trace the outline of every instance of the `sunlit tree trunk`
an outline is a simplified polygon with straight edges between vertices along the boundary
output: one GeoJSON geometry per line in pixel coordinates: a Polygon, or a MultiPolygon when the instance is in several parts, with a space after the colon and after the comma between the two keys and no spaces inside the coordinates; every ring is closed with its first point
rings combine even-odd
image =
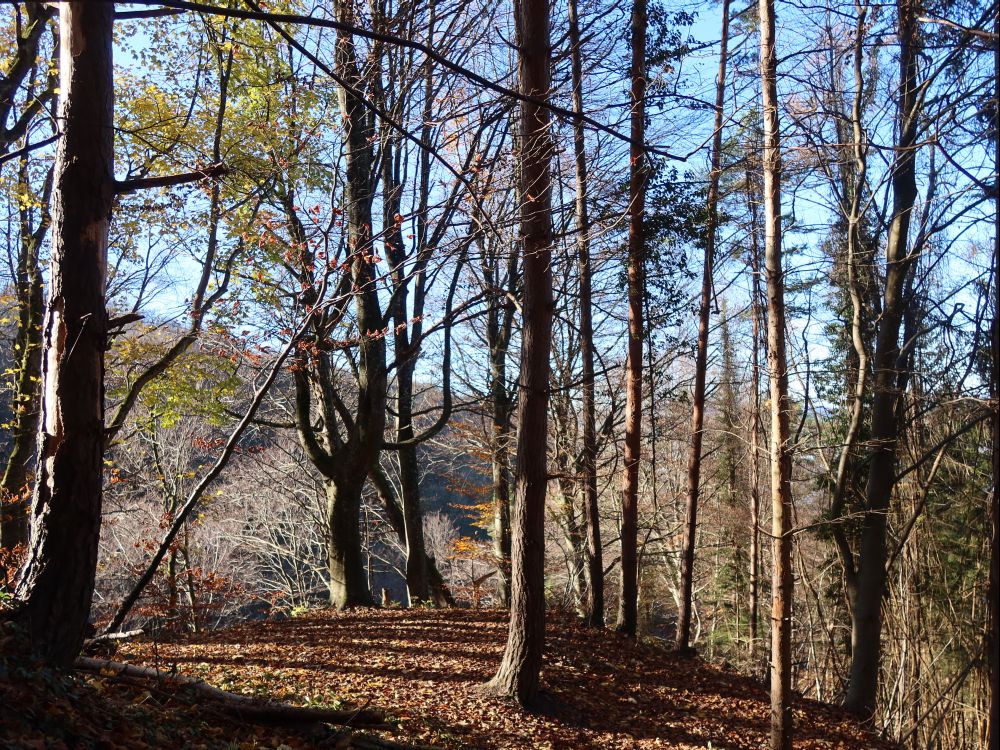
{"type": "Polygon", "coordinates": [[[112,36],[114,9],[111,3],[69,2],[60,4],[60,116],[62,131],[55,166],[53,200],[53,241],[49,300],[43,328],[41,424],[28,560],[15,593],[21,604],[18,615],[37,650],[53,664],[69,664],[76,656],[82,643],[94,587],[101,515],[104,400],[104,352],[107,346],[105,295],[108,232],[115,192],[113,134],[114,106],[112,36]]]}
{"type": "Polygon", "coordinates": [[[521,365],[520,369],[512,549],[511,616],[507,643],[500,667],[488,687],[489,692],[512,697],[523,705],[531,703],[537,695],[544,642],[545,617],[544,580],[544,530],[547,477],[547,429],[552,318],[551,244],[552,240],[550,166],[552,152],[548,110],[535,101],[546,102],[550,85],[549,0],[521,0],[517,8],[520,18],[519,78],[521,91],[535,100],[521,102],[521,226],[523,249],[523,311],[521,365]]]}
{"type": "Polygon", "coordinates": [[[624,471],[621,510],[621,586],[617,629],[624,634],[635,636],[637,626],[638,588],[638,492],[642,413],[642,377],[644,237],[644,217],[646,182],[645,131],[645,92],[646,88],[645,55],[647,18],[645,0],[635,0],[632,11],[631,30],[631,102],[630,147],[629,225],[627,271],[628,303],[628,345],[626,367],[626,384],[624,471]]]}
{"type": "Polygon", "coordinates": [[[774,0],[759,0],[763,133],[763,186],[768,349],[767,358],[769,372],[771,425],[770,442],[770,474],[771,478],[773,558],[772,571],[771,674],[770,690],[771,706],[771,750],[792,750],[791,640],[793,584],[791,561],[791,467],[790,424],[785,336],[785,317],[780,190],[781,166],[778,114],[774,0]]]}

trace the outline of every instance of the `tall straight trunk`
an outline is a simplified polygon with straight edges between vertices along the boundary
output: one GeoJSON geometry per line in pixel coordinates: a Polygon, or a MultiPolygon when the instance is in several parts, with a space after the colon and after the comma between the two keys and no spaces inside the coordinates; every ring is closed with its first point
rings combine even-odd
{"type": "Polygon", "coordinates": [[[886,584],[887,518],[893,488],[899,436],[897,405],[899,398],[900,368],[909,367],[906,358],[900,359],[899,333],[908,301],[907,282],[914,259],[908,252],[908,235],[912,211],[917,197],[916,176],[916,143],[919,113],[918,96],[918,29],[914,0],[900,0],[897,4],[900,63],[899,133],[891,178],[893,206],[886,247],[886,274],[882,309],[873,358],[873,394],[868,475],[865,488],[865,502],[852,613],[852,659],[845,706],[864,721],[872,724],[875,718],[881,657],[882,603],[886,584]]]}
{"type": "Polygon", "coordinates": [[[793,585],[791,561],[791,457],[788,382],[785,342],[785,318],[780,191],[781,167],[778,113],[774,0],[759,0],[763,130],[763,191],[765,238],[765,266],[767,305],[768,360],[771,408],[770,459],[773,554],[772,576],[771,717],[770,750],[792,750],[791,676],[791,640],[793,585]]]}
{"type": "Polygon", "coordinates": [[[634,0],[631,23],[631,88],[629,226],[627,272],[628,300],[628,346],[626,366],[626,390],[624,472],[621,511],[621,586],[617,630],[632,637],[636,634],[638,598],[638,489],[641,446],[642,406],[643,281],[644,261],[644,218],[646,179],[645,148],[645,56],[647,17],[646,0],[634,0]]]}
{"type": "MultiPolygon", "coordinates": [[[[12,443],[0,484],[0,548],[12,554],[26,549],[29,539],[28,512],[31,470],[36,448],[39,413],[38,403],[42,345],[41,329],[44,312],[43,286],[39,254],[49,223],[49,217],[44,212],[37,226],[32,226],[30,208],[20,208],[20,241],[16,275],[17,323],[15,342],[16,361],[14,389],[11,400],[13,423],[10,429],[12,443]]],[[[21,160],[19,179],[24,187],[28,186],[27,158],[21,160]]],[[[46,202],[51,189],[51,171],[45,183],[42,200],[46,202]]]]}
{"type": "Polygon", "coordinates": [[[760,453],[759,438],[761,431],[761,400],[760,396],[761,382],[760,349],[763,312],[761,302],[762,295],[761,284],[760,251],[758,237],[757,197],[753,189],[752,177],[748,166],[747,175],[747,191],[751,217],[751,256],[750,261],[752,276],[751,299],[752,327],[751,360],[752,400],[749,443],[750,457],[750,553],[749,640],[748,649],[752,664],[756,664],[758,644],[761,558],[760,547],[760,518],[761,498],[759,478],[760,474],[760,453]]]}
{"type": "Polygon", "coordinates": [[[114,102],[112,36],[114,5],[76,1],[60,4],[60,119],[62,127],[54,174],[53,243],[49,300],[43,328],[41,423],[28,559],[15,593],[21,604],[18,615],[38,652],[52,664],[67,665],[75,658],[82,643],[94,587],[101,515],[104,400],[104,353],[107,342],[105,299],[108,233],[114,197],[113,126],[114,102]]]}
{"type": "MultiPolygon", "coordinates": [[[[993,480],[991,511],[991,557],[989,583],[990,630],[986,649],[989,656],[990,675],[989,750],[1000,750],[1000,688],[1000,402],[1000,309],[996,305],[994,311],[992,334],[992,397],[994,401],[992,466],[993,480]]],[[[996,205],[994,225],[993,289],[995,302],[1000,281],[1000,205],[996,205]]],[[[1000,104],[994,107],[994,122],[995,174],[1000,175],[1000,104]]],[[[995,76],[994,101],[1000,103],[1000,44],[995,49],[995,76]]],[[[1000,8],[995,17],[995,31],[1000,38],[1000,8]]]]}
{"type": "Polygon", "coordinates": [[[549,0],[522,0],[517,7],[520,43],[518,55],[520,90],[534,101],[522,101],[520,128],[523,147],[520,153],[521,196],[521,229],[523,248],[523,312],[512,550],[511,614],[508,639],[500,667],[488,687],[488,691],[513,698],[523,705],[530,704],[537,696],[544,643],[545,616],[544,565],[544,514],[547,483],[547,436],[551,335],[553,311],[551,268],[552,236],[550,166],[552,151],[549,130],[549,111],[543,106],[548,97],[550,81],[549,0]]]}
{"type": "Polygon", "coordinates": [[[708,220],[706,231],[698,333],[692,413],[692,428],[688,470],[688,488],[684,540],[681,560],[680,609],[676,634],[676,648],[683,651],[689,649],[692,612],[692,600],[703,433],[712,287],[718,220],[719,187],[721,174],[723,111],[725,94],[729,25],[729,0],[724,0],[722,10],[722,23],[719,66],[717,78],[715,110],[708,193],[707,198],[708,220]]]}
{"type": "Polygon", "coordinates": [[[402,360],[397,364],[395,438],[400,445],[396,450],[399,461],[399,476],[406,549],[405,572],[408,600],[411,606],[431,600],[419,483],[420,475],[413,419],[414,373],[421,343],[421,332],[418,328],[424,293],[422,268],[417,268],[414,295],[414,316],[411,324],[408,301],[409,281],[406,267],[401,222],[394,218],[400,215],[401,186],[397,179],[392,137],[383,137],[381,161],[384,191],[383,220],[387,256],[391,266],[393,292],[389,310],[394,326],[394,350],[402,360]]]}
{"type": "MultiPolygon", "coordinates": [[[[595,389],[595,359],[592,312],[592,266],[589,247],[588,178],[584,123],[578,118],[573,124],[576,189],[575,200],[575,219],[577,254],[579,270],[580,344],[582,367],[582,416],[583,422],[582,477],[584,521],[587,539],[586,560],[587,591],[586,620],[591,627],[604,628],[604,606],[603,553],[601,538],[597,478],[597,443],[595,389]]],[[[583,115],[583,94],[582,55],[577,0],[568,0],[568,15],[572,84],[572,106],[574,114],[583,115]]]]}

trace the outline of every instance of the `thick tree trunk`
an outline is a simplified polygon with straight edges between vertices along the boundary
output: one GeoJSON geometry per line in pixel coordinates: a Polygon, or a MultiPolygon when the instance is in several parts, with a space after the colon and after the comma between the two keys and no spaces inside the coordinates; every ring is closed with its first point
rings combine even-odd
{"type": "Polygon", "coordinates": [[[373,600],[368,585],[366,569],[362,553],[360,526],[360,514],[364,474],[359,481],[342,481],[326,480],[325,485],[327,500],[327,557],[328,561],[330,604],[339,610],[355,606],[373,606],[373,600]]]}
{"type": "MultiPolygon", "coordinates": [[[[545,499],[547,484],[547,428],[552,317],[551,245],[552,241],[550,165],[552,153],[548,110],[533,102],[521,102],[521,221],[524,262],[523,322],[518,415],[512,554],[511,618],[506,648],[499,669],[487,689],[493,693],[512,697],[524,706],[531,703],[537,696],[545,635],[544,546],[545,499]]],[[[519,7],[519,78],[521,91],[536,100],[547,101],[550,85],[549,0],[521,0],[519,7]]]]}
{"type": "Polygon", "coordinates": [[[638,598],[638,490],[642,416],[642,379],[644,228],[646,173],[644,134],[645,130],[645,96],[646,0],[634,0],[631,24],[631,119],[628,258],[627,263],[628,309],[628,348],[626,366],[626,392],[624,470],[621,515],[621,586],[617,630],[632,637],[636,634],[638,598]]]}
{"type": "MultiPolygon", "coordinates": [[[[588,182],[585,134],[583,121],[578,119],[573,121],[573,133],[576,183],[575,214],[577,253],[579,270],[580,342],[582,369],[582,417],[583,421],[582,476],[584,521],[587,539],[586,562],[587,589],[586,620],[591,627],[604,628],[604,608],[603,551],[601,539],[597,478],[597,439],[595,393],[595,354],[593,336],[592,303],[592,266],[589,247],[588,182]]],[[[577,0],[569,0],[568,13],[572,81],[572,105],[574,113],[583,115],[583,92],[582,55],[577,0]]]]}
{"type": "Polygon", "coordinates": [[[104,353],[106,346],[105,288],[108,232],[114,196],[112,28],[114,9],[111,3],[67,2],[60,5],[60,116],[62,128],[54,176],[53,245],[49,302],[43,330],[42,395],[36,488],[33,499],[29,556],[15,594],[22,604],[18,613],[36,649],[46,660],[59,665],[69,665],[80,650],[93,594],[101,516],[104,377],[104,353]]]}
{"type": "Polygon", "coordinates": [[[764,205],[768,351],[771,415],[770,458],[773,554],[772,576],[771,719],[770,750],[792,750],[791,640],[793,587],[791,560],[791,518],[792,512],[790,423],[785,336],[785,319],[780,190],[781,167],[778,113],[774,0],[759,0],[760,33],[760,60],[762,84],[764,205]]]}
{"type": "Polygon", "coordinates": [[[874,723],[881,657],[882,605],[886,582],[887,518],[894,482],[899,433],[897,414],[900,368],[909,366],[900,360],[899,334],[907,302],[907,281],[914,259],[908,252],[908,235],[912,211],[917,197],[916,176],[916,138],[919,114],[917,96],[917,34],[916,9],[911,0],[897,2],[900,54],[899,136],[892,173],[893,209],[886,246],[886,276],[881,315],[873,360],[873,394],[868,476],[865,488],[865,512],[862,525],[855,593],[852,610],[852,661],[845,706],[867,723],[874,723]]]}
{"type": "Polygon", "coordinates": [[[721,175],[723,109],[725,93],[729,19],[729,0],[724,0],[722,10],[722,25],[719,68],[717,78],[715,111],[707,205],[708,210],[699,314],[699,324],[695,370],[695,380],[692,404],[692,428],[688,470],[688,488],[684,540],[681,561],[680,599],[681,603],[676,634],[677,650],[686,651],[690,645],[695,551],[702,451],[711,303],[718,217],[719,186],[721,175]]]}

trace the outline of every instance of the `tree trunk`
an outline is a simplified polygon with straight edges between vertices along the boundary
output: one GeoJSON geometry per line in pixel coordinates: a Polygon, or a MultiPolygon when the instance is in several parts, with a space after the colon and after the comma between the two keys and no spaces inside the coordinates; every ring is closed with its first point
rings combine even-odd
{"type": "Polygon", "coordinates": [[[329,575],[330,605],[338,609],[343,609],[355,606],[373,606],[373,601],[369,589],[366,570],[362,554],[360,530],[360,514],[364,474],[361,481],[346,481],[339,483],[333,480],[326,480],[325,485],[327,500],[327,554],[329,575]]]}
{"type": "Polygon", "coordinates": [[[752,399],[749,446],[750,454],[750,562],[749,640],[748,649],[752,665],[756,665],[758,643],[761,558],[760,547],[760,517],[761,497],[759,480],[760,474],[760,456],[759,437],[761,433],[761,373],[759,344],[763,343],[761,335],[763,313],[761,299],[760,251],[758,241],[758,229],[757,198],[754,192],[751,173],[747,168],[747,191],[751,214],[751,244],[752,298],[751,303],[752,319],[752,357],[751,361],[752,399]]]}
{"type": "MultiPolygon", "coordinates": [[[[380,498],[388,521],[400,542],[406,548],[406,536],[404,516],[400,504],[397,500],[393,489],[380,466],[376,465],[370,471],[369,476],[380,498]]],[[[431,600],[438,607],[454,607],[456,603],[439,570],[435,559],[427,554],[425,549],[425,565],[428,572],[428,583],[431,600]]]]}
{"type": "Polygon", "coordinates": [[[777,70],[774,0],[759,0],[760,33],[760,61],[762,82],[764,214],[765,232],[765,266],[768,318],[767,322],[771,417],[770,457],[773,553],[772,577],[771,718],[770,750],[792,750],[791,642],[793,583],[791,560],[791,468],[790,422],[785,337],[785,319],[780,190],[781,165],[776,78],[777,70]]]}
{"type": "Polygon", "coordinates": [[[621,516],[621,586],[617,630],[629,636],[636,635],[638,596],[638,486],[641,449],[642,392],[643,291],[644,239],[643,222],[644,218],[646,177],[644,134],[645,130],[645,92],[646,0],[634,0],[631,23],[631,118],[628,257],[627,263],[628,309],[628,348],[626,366],[626,393],[624,471],[621,516]]]}
{"type": "Polygon", "coordinates": [[[711,302],[718,216],[719,186],[721,174],[723,111],[725,91],[729,21],[729,0],[724,0],[722,10],[722,25],[719,68],[717,78],[715,112],[711,159],[711,167],[707,199],[708,219],[705,243],[693,400],[691,442],[688,466],[688,486],[680,588],[681,605],[676,634],[676,648],[684,652],[690,645],[690,636],[695,550],[702,450],[711,302]]]}
{"type": "MultiPolygon", "coordinates": [[[[591,627],[604,628],[604,610],[603,551],[601,539],[597,478],[597,443],[595,389],[595,357],[592,314],[592,266],[589,247],[588,184],[585,133],[583,120],[575,119],[573,125],[576,188],[575,201],[575,217],[577,252],[579,270],[580,340],[582,367],[582,414],[583,424],[582,475],[584,522],[587,538],[586,561],[587,590],[586,621],[591,627]]],[[[574,113],[583,115],[582,56],[577,0],[569,0],[568,13],[572,83],[572,105],[574,113]]]]}
{"type": "Polygon", "coordinates": [[[38,652],[51,663],[68,666],[76,656],[82,643],[94,587],[101,515],[104,376],[104,352],[107,347],[105,297],[108,232],[114,197],[113,146],[113,78],[112,33],[114,9],[111,3],[66,2],[60,5],[60,117],[63,129],[56,158],[53,201],[53,244],[49,301],[43,331],[42,397],[36,486],[33,501],[29,557],[15,593],[22,604],[18,615],[38,652]]]}
{"type": "MultiPolygon", "coordinates": [[[[31,227],[30,209],[20,208],[20,242],[16,283],[17,305],[17,325],[14,350],[17,354],[15,385],[11,400],[13,423],[11,429],[12,446],[0,483],[0,548],[13,554],[26,549],[29,539],[28,508],[30,493],[31,468],[34,460],[39,420],[39,380],[41,371],[42,321],[44,313],[43,288],[39,252],[48,228],[49,218],[44,212],[37,227],[31,227]]],[[[20,181],[26,188],[28,183],[27,161],[21,160],[20,181]]],[[[51,190],[51,172],[46,181],[45,194],[51,190]]]]}
{"type": "MultiPolygon", "coordinates": [[[[552,242],[550,164],[552,152],[548,110],[533,101],[521,103],[521,218],[524,265],[523,315],[512,550],[511,616],[508,639],[500,667],[487,688],[492,693],[512,697],[523,706],[531,703],[537,696],[545,633],[544,548],[545,499],[547,484],[547,428],[552,318],[551,246],[552,242]]],[[[521,92],[544,104],[550,88],[549,0],[522,0],[519,7],[519,77],[521,92]]]]}
{"type": "Polygon", "coordinates": [[[873,361],[873,397],[868,475],[865,490],[865,511],[862,525],[855,593],[852,610],[852,659],[845,706],[866,723],[873,723],[875,718],[881,654],[882,606],[886,580],[887,518],[894,482],[899,433],[897,414],[899,368],[909,366],[900,362],[899,334],[907,302],[907,281],[914,258],[907,252],[910,218],[917,197],[916,176],[916,140],[919,111],[917,91],[917,33],[916,10],[911,0],[897,2],[900,52],[900,128],[892,174],[893,208],[886,249],[886,276],[882,309],[873,361]]]}

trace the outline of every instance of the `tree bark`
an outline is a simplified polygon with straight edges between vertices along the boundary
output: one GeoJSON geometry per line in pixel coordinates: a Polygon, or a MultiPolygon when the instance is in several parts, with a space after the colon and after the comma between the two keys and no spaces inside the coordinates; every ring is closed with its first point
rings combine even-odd
{"type": "Polygon", "coordinates": [[[865,505],[852,610],[852,658],[845,707],[869,725],[875,721],[881,655],[882,605],[886,582],[887,518],[893,488],[899,435],[897,412],[900,367],[908,367],[905,360],[900,362],[899,333],[907,303],[907,282],[914,259],[908,252],[908,234],[912,211],[917,197],[916,176],[916,142],[919,112],[917,76],[918,56],[918,27],[913,0],[900,0],[897,4],[900,65],[899,133],[892,173],[893,208],[886,249],[886,272],[882,314],[879,324],[873,360],[873,394],[868,474],[864,494],[865,505]]]}
{"type": "MultiPolygon", "coordinates": [[[[586,574],[587,578],[586,621],[591,627],[604,628],[604,606],[603,553],[601,537],[597,479],[597,439],[595,393],[595,353],[593,337],[592,302],[592,266],[589,247],[588,184],[585,132],[582,120],[576,119],[573,123],[573,134],[576,184],[575,213],[577,260],[579,269],[580,343],[582,370],[582,412],[583,424],[582,477],[584,521],[586,532],[586,574]]],[[[574,113],[583,114],[583,92],[582,55],[577,0],[568,0],[568,15],[572,84],[572,106],[574,113]]]]}
{"type": "Polygon", "coordinates": [[[695,551],[702,451],[711,303],[718,217],[719,187],[721,176],[723,112],[725,92],[729,23],[729,0],[724,0],[722,10],[722,23],[719,66],[717,78],[715,110],[707,207],[708,211],[700,304],[694,390],[692,404],[692,428],[688,470],[688,488],[684,540],[681,561],[680,609],[676,634],[676,649],[686,651],[690,645],[695,551]]]}
{"type": "Polygon", "coordinates": [[[761,561],[760,542],[760,519],[761,497],[759,480],[760,474],[760,454],[759,437],[761,433],[761,386],[760,345],[762,341],[761,331],[763,324],[760,255],[758,228],[757,196],[754,190],[753,177],[748,164],[746,177],[747,181],[747,197],[750,210],[751,254],[750,263],[752,275],[751,295],[752,335],[751,375],[752,385],[752,399],[749,444],[750,456],[750,549],[749,640],[748,649],[752,664],[756,666],[759,636],[759,613],[761,561]]]}
{"type": "Polygon", "coordinates": [[[626,366],[626,392],[624,469],[621,511],[621,586],[617,630],[629,636],[636,635],[638,599],[638,490],[642,416],[642,358],[643,324],[644,218],[646,179],[645,150],[645,56],[647,19],[646,0],[634,0],[631,23],[631,90],[629,224],[627,270],[628,302],[628,348],[626,366]]]}
{"type": "Polygon", "coordinates": [[[486,690],[513,698],[522,705],[530,705],[537,696],[545,633],[544,548],[545,499],[547,484],[547,430],[551,336],[553,312],[551,266],[552,236],[550,166],[552,151],[549,130],[549,111],[543,106],[550,93],[549,0],[521,0],[518,10],[520,47],[518,56],[520,91],[538,101],[521,102],[521,226],[524,260],[523,315],[512,550],[511,618],[506,648],[499,668],[486,690]]]}
{"type": "Polygon", "coordinates": [[[357,480],[326,480],[325,487],[327,502],[327,555],[329,576],[330,604],[340,610],[354,606],[370,606],[374,603],[368,585],[367,575],[361,547],[360,522],[361,501],[365,474],[357,480]]]}
{"type": "MultiPolygon", "coordinates": [[[[23,207],[19,209],[20,241],[16,275],[17,325],[15,338],[16,372],[14,390],[11,400],[13,423],[11,430],[12,445],[0,483],[0,548],[10,554],[17,555],[28,547],[29,536],[28,511],[31,489],[30,484],[39,424],[39,383],[41,371],[42,337],[41,331],[44,312],[43,287],[39,253],[50,223],[50,217],[44,207],[37,226],[32,226],[31,209],[23,207]]],[[[22,158],[19,176],[21,184],[27,189],[29,177],[26,158],[22,158]]],[[[51,192],[52,175],[51,171],[46,179],[41,200],[47,204],[51,192]]]]}
{"type": "Polygon", "coordinates": [[[53,200],[53,245],[49,302],[43,329],[42,394],[37,476],[32,508],[32,525],[28,559],[15,593],[21,604],[18,615],[40,655],[55,665],[69,665],[82,645],[94,587],[101,515],[103,456],[104,353],[107,346],[105,296],[108,233],[114,196],[112,4],[75,1],[60,4],[60,113],[63,131],[56,158],[53,200]]]}
{"type": "Polygon", "coordinates": [[[759,0],[760,33],[760,63],[762,83],[764,213],[768,351],[771,415],[770,458],[773,553],[772,578],[771,714],[770,750],[792,750],[791,640],[793,583],[791,561],[791,468],[790,422],[785,337],[785,317],[780,190],[781,166],[778,112],[774,0],[759,0]]]}

